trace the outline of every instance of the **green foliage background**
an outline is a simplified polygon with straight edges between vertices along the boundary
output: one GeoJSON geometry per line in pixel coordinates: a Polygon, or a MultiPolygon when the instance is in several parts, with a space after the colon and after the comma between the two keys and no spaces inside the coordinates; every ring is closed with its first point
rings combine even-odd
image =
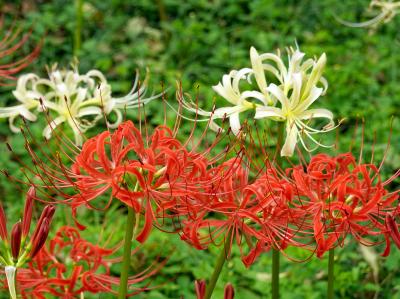
{"type": "MultiPolygon", "coordinates": [[[[327,95],[317,104],[333,111],[338,119],[347,118],[340,130],[339,144],[345,151],[353,141],[360,146],[360,137],[354,138],[354,123],[365,120],[365,151],[370,153],[375,131],[377,138],[375,148],[379,159],[385,148],[392,128],[391,149],[385,163],[384,172],[389,174],[400,167],[399,109],[400,105],[400,30],[400,16],[374,30],[345,27],[333,15],[352,22],[368,19],[374,13],[366,11],[369,1],[362,0],[352,1],[321,0],[281,1],[188,0],[128,1],[119,0],[105,1],[84,1],[82,36],[82,48],[78,55],[81,73],[96,68],[104,72],[112,85],[114,94],[123,94],[129,91],[136,68],[144,73],[147,66],[151,72],[151,89],[158,93],[165,86],[171,86],[168,97],[172,99],[176,80],[182,82],[184,91],[198,97],[201,106],[210,107],[214,100],[220,101],[211,88],[231,69],[249,66],[249,47],[254,46],[261,52],[268,52],[297,44],[309,56],[327,54],[328,60],[325,75],[330,85],[327,95]]],[[[67,68],[73,57],[73,33],[75,26],[75,9],[73,1],[28,1],[0,2],[1,10],[8,20],[15,18],[24,29],[33,28],[33,41],[44,40],[40,57],[26,71],[46,74],[45,65],[58,64],[67,68]]],[[[196,251],[181,243],[178,236],[155,232],[141,252],[149,263],[157,256],[169,256],[169,261],[154,283],[161,286],[141,297],[145,298],[193,298],[194,279],[209,278],[218,249],[213,247],[206,251],[196,251]]],[[[374,281],[371,268],[360,253],[359,247],[349,240],[345,247],[337,250],[336,277],[336,298],[375,298],[400,298],[400,254],[394,247],[389,258],[379,260],[379,281],[374,281]]],[[[284,262],[282,268],[282,298],[324,298],[327,260],[314,258],[304,263],[284,262]]],[[[237,298],[268,298],[269,287],[270,255],[266,254],[252,267],[246,270],[237,256],[227,263],[214,298],[222,298],[224,282],[231,281],[237,290],[237,298]]],[[[21,175],[19,163],[14,155],[6,150],[5,141],[9,142],[18,156],[29,165],[29,157],[25,154],[23,137],[10,133],[7,121],[0,119],[0,167],[15,175],[21,175]]],[[[7,216],[15,221],[20,217],[24,196],[15,185],[0,177],[0,197],[7,207],[7,216]]],[[[0,106],[13,104],[12,87],[2,87],[1,91],[0,106]]],[[[97,215],[91,212],[84,212],[89,222],[112,223],[113,216],[97,215]]],[[[162,117],[150,106],[150,118],[153,124],[159,122],[162,117]]],[[[31,125],[32,132],[40,139],[42,128],[38,125],[31,125]]],[[[59,210],[55,228],[66,221],[59,210]]],[[[192,124],[186,122],[181,131],[189,130],[192,124]]],[[[117,238],[123,236],[122,229],[113,233],[117,238]]],[[[104,234],[112,232],[106,224],[104,234]]],[[[374,248],[379,253],[383,248],[374,248]]]]}

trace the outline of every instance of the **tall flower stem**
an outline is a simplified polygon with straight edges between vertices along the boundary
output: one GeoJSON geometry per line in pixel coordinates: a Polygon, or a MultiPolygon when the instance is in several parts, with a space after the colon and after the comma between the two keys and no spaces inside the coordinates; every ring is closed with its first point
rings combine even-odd
{"type": "Polygon", "coordinates": [[[129,271],[131,254],[131,248],[133,235],[133,231],[135,220],[135,213],[132,207],[128,207],[128,214],[125,234],[124,245],[123,260],[120,278],[120,285],[118,295],[118,299],[125,299],[127,294],[128,282],[129,271]]]}
{"type": "Polygon", "coordinates": [[[82,29],[83,13],[83,1],[85,0],[75,0],[76,17],[75,22],[74,38],[73,51],[73,56],[78,57],[80,51],[81,45],[81,33],[82,29]]]}
{"type": "Polygon", "coordinates": [[[327,295],[327,299],[333,299],[334,297],[334,250],[333,248],[329,250],[328,270],[328,282],[327,295]]]}
{"type": "MultiPolygon", "coordinates": [[[[279,249],[272,248],[272,269],[271,292],[271,299],[280,299],[279,290],[279,285],[280,263],[280,254],[279,249]]],[[[283,141],[283,136],[285,127],[285,123],[279,123],[278,127],[277,136],[277,142],[275,156],[275,162],[277,167],[282,167],[283,162],[280,153],[282,147],[283,141]]]]}
{"type": "Polygon", "coordinates": [[[272,249],[272,282],[271,289],[272,299],[278,299],[279,297],[279,283],[280,263],[280,254],[279,250],[275,249],[272,249]]]}
{"type": "Polygon", "coordinates": [[[204,299],[210,299],[215,287],[224,264],[226,260],[228,254],[231,248],[231,239],[232,233],[233,232],[229,231],[225,240],[224,245],[217,259],[215,266],[214,271],[210,280],[207,284],[206,293],[204,299]]]}

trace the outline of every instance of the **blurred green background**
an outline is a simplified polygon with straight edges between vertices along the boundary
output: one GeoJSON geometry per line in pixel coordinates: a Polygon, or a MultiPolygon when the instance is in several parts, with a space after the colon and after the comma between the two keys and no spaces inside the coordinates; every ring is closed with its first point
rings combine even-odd
{"type": "MultiPolygon", "coordinates": [[[[260,53],[270,52],[297,44],[308,57],[319,56],[325,51],[328,59],[325,75],[329,83],[328,93],[315,106],[331,109],[337,118],[346,120],[339,130],[339,144],[345,151],[354,140],[358,146],[362,137],[354,137],[354,123],[365,121],[365,151],[370,153],[375,131],[377,159],[381,158],[392,128],[391,148],[384,166],[384,174],[389,174],[400,167],[400,83],[400,16],[374,30],[347,27],[339,23],[334,16],[350,21],[366,20],[375,14],[366,10],[370,1],[363,0],[351,1],[321,0],[281,1],[186,0],[128,1],[118,0],[102,1],[83,1],[82,45],[78,54],[79,68],[82,73],[94,68],[101,70],[111,83],[114,95],[121,95],[128,92],[137,68],[144,75],[147,66],[151,73],[150,91],[159,92],[165,86],[170,86],[168,98],[173,99],[176,81],[182,82],[183,90],[199,98],[200,107],[210,107],[215,99],[223,103],[211,89],[230,69],[249,66],[249,48],[254,45],[260,53]]],[[[73,1],[26,1],[0,2],[1,11],[9,22],[15,18],[24,29],[33,28],[31,47],[43,37],[44,41],[40,57],[24,72],[33,72],[46,75],[45,66],[56,63],[67,68],[73,59],[74,30],[76,23],[76,11],[73,1]]],[[[194,298],[194,279],[209,278],[218,249],[199,252],[182,243],[178,236],[155,232],[140,253],[149,263],[157,256],[169,256],[169,261],[153,284],[161,286],[145,294],[141,298],[194,298]]],[[[337,250],[336,277],[336,298],[400,298],[400,253],[394,247],[389,258],[378,258],[379,273],[374,273],[356,244],[349,240],[345,247],[337,250]]],[[[281,284],[282,298],[325,298],[327,260],[313,258],[304,264],[283,260],[281,284]]],[[[238,298],[268,298],[269,290],[270,254],[266,254],[249,269],[245,269],[237,255],[227,263],[213,298],[222,298],[223,286],[229,280],[235,287],[238,298]]],[[[9,142],[20,158],[29,164],[29,157],[25,154],[23,138],[10,132],[7,121],[0,119],[0,168],[19,176],[21,165],[14,155],[6,150],[5,141],[9,142]]],[[[7,216],[15,221],[20,217],[23,197],[14,184],[0,177],[0,196],[7,208],[7,216]]],[[[12,87],[1,87],[0,107],[13,104],[12,87]]],[[[98,218],[94,212],[82,212],[95,222],[113,223],[112,216],[98,218]]],[[[31,129],[40,139],[42,126],[32,124],[31,129]]],[[[59,212],[55,228],[65,221],[59,212]]],[[[157,123],[158,117],[152,114],[150,105],[150,118],[157,123]]],[[[182,131],[189,129],[192,123],[184,123],[182,131]]],[[[123,235],[122,230],[115,232],[116,238],[123,235]]],[[[374,248],[378,255],[384,248],[374,248]]]]}

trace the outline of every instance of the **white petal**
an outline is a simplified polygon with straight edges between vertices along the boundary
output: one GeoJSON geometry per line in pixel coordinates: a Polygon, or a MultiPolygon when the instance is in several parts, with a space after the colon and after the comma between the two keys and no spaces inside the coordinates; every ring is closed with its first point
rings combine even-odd
{"type": "Polygon", "coordinates": [[[250,58],[254,75],[256,81],[258,86],[261,91],[265,91],[267,87],[267,83],[266,80],[262,61],[258,53],[254,47],[251,47],[250,52],[250,58]]]}
{"type": "Polygon", "coordinates": [[[117,128],[119,125],[123,120],[123,116],[122,112],[118,109],[114,109],[113,112],[115,112],[116,116],[117,116],[117,120],[113,123],[111,123],[107,121],[108,126],[113,129],[117,128]]]}
{"type": "Polygon", "coordinates": [[[27,119],[27,120],[32,121],[36,121],[37,118],[35,114],[34,114],[24,107],[21,107],[20,111],[20,115],[27,119]]]}
{"type": "Polygon", "coordinates": [[[289,107],[289,102],[286,96],[280,88],[276,85],[272,83],[271,83],[267,89],[281,104],[282,106],[282,110],[288,109],[289,107]]]}
{"type": "Polygon", "coordinates": [[[97,115],[102,116],[102,112],[101,108],[93,106],[88,106],[90,107],[81,108],[76,116],[78,117],[82,117],[90,115],[97,115]]]}
{"type": "Polygon", "coordinates": [[[258,107],[256,108],[256,112],[254,118],[257,119],[272,117],[277,117],[283,120],[285,119],[285,116],[283,114],[281,109],[275,107],[265,106],[261,106],[263,107],[258,107]]]}
{"type": "Polygon", "coordinates": [[[292,156],[297,142],[298,130],[296,126],[297,125],[291,124],[293,125],[288,124],[286,130],[287,135],[286,138],[285,142],[281,150],[281,156],[292,156]]]}
{"type": "Polygon", "coordinates": [[[90,70],[87,74],[86,72],[86,76],[91,77],[97,77],[101,82],[102,83],[107,83],[107,81],[104,75],[98,70],[92,69],[94,70],[90,70]]]}
{"type": "Polygon", "coordinates": [[[232,132],[236,135],[238,135],[241,129],[240,119],[239,118],[239,112],[238,112],[231,114],[229,117],[230,125],[232,132]]]}
{"type": "Polygon", "coordinates": [[[301,113],[302,112],[308,109],[321,95],[323,91],[323,88],[313,87],[308,98],[304,100],[293,110],[295,114],[301,113]]]}
{"type": "Polygon", "coordinates": [[[253,98],[259,100],[264,104],[267,105],[268,103],[268,101],[265,95],[258,91],[244,91],[241,96],[242,99],[253,98]]]}
{"type": "Polygon", "coordinates": [[[302,77],[300,73],[294,73],[292,76],[292,80],[293,88],[292,92],[291,97],[290,96],[291,101],[290,105],[292,109],[296,107],[300,101],[301,90],[302,86],[302,77]]]}
{"type": "Polygon", "coordinates": [[[43,131],[42,134],[46,139],[50,139],[53,131],[55,130],[57,126],[58,126],[62,123],[65,122],[66,118],[64,116],[60,116],[51,121],[51,123],[46,126],[43,131]]]}
{"type": "Polygon", "coordinates": [[[330,120],[333,120],[333,113],[330,111],[326,109],[322,109],[311,109],[299,114],[298,118],[304,120],[306,120],[314,118],[326,118],[330,120]]]}
{"type": "Polygon", "coordinates": [[[326,62],[326,55],[327,54],[323,53],[314,66],[308,78],[306,86],[304,90],[303,95],[308,98],[308,93],[314,88],[315,88],[321,78],[323,70],[324,70],[326,62]]]}
{"type": "Polygon", "coordinates": [[[0,118],[6,118],[19,115],[19,112],[23,105],[17,105],[19,106],[5,107],[0,108],[0,118]]]}

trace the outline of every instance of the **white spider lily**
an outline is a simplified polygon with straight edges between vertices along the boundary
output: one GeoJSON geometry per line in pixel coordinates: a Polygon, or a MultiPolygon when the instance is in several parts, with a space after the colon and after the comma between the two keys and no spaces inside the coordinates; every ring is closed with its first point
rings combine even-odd
{"type": "Polygon", "coordinates": [[[19,128],[14,126],[14,119],[20,115],[29,120],[30,121],[36,121],[36,115],[29,110],[37,108],[41,105],[39,101],[40,94],[35,91],[31,89],[27,89],[37,80],[37,76],[33,74],[29,74],[21,77],[21,78],[17,83],[17,89],[12,93],[21,104],[15,106],[9,107],[0,107],[0,118],[9,118],[9,122],[10,128],[13,132],[20,132],[19,128]]]}
{"type": "Polygon", "coordinates": [[[108,115],[112,113],[116,114],[116,122],[107,124],[112,128],[117,127],[123,120],[123,109],[134,108],[146,103],[158,96],[155,96],[142,99],[146,91],[147,77],[142,85],[138,89],[138,75],[132,89],[126,96],[118,98],[112,97],[111,87],[102,73],[97,70],[92,70],[85,74],[79,74],[77,69],[71,70],[58,70],[55,65],[49,73],[49,78],[40,78],[33,74],[24,75],[19,78],[16,89],[13,94],[21,104],[16,106],[0,108],[0,117],[9,118],[10,127],[15,133],[20,130],[14,126],[14,119],[20,115],[31,121],[36,121],[37,117],[31,110],[34,109],[40,113],[48,109],[51,113],[52,119],[44,129],[43,134],[45,138],[49,139],[54,129],[61,124],[65,123],[69,125],[73,131],[76,145],[81,145],[83,141],[82,134],[87,130],[95,125],[98,120],[102,118],[104,114],[108,115]]]}
{"type": "Polygon", "coordinates": [[[334,128],[333,115],[328,109],[308,109],[319,97],[325,93],[327,86],[326,80],[321,77],[326,61],[325,53],[320,57],[318,61],[312,60],[308,60],[302,65],[301,61],[304,54],[296,50],[289,59],[289,68],[280,65],[282,82],[279,86],[272,83],[266,89],[274,100],[280,103],[280,107],[266,106],[257,106],[255,117],[256,119],[265,118],[270,118],[274,120],[286,122],[286,139],[281,151],[281,156],[292,156],[299,137],[303,146],[309,151],[301,135],[304,134],[312,141],[320,146],[324,146],[313,137],[314,134],[326,132],[334,128]],[[328,120],[327,126],[320,130],[311,127],[306,123],[314,118],[324,118],[328,120]],[[322,82],[323,87],[317,87],[319,82],[322,82]],[[312,67],[310,74],[306,72],[312,67]]]}
{"type": "Polygon", "coordinates": [[[248,91],[240,92],[240,80],[250,80],[249,74],[253,72],[251,68],[245,68],[238,71],[234,70],[229,73],[224,75],[221,82],[217,85],[212,87],[216,92],[234,106],[216,108],[211,113],[198,108],[196,104],[183,101],[185,108],[199,115],[205,116],[210,119],[210,128],[216,131],[220,130],[220,126],[215,123],[215,119],[222,119],[229,118],[230,128],[235,135],[239,134],[241,127],[239,115],[240,113],[248,110],[255,109],[257,104],[247,99],[255,99],[264,104],[268,101],[266,98],[261,92],[255,91],[248,91]]]}
{"type": "Polygon", "coordinates": [[[373,27],[378,25],[381,23],[386,23],[393,19],[400,11],[400,1],[393,2],[391,1],[371,0],[369,7],[371,9],[377,8],[382,11],[377,15],[371,19],[367,21],[358,23],[354,23],[343,20],[337,17],[336,18],[339,22],[347,26],[354,27],[373,27]]]}
{"type": "Polygon", "coordinates": [[[232,132],[236,135],[240,132],[241,126],[239,116],[240,113],[255,108],[255,104],[247,100],[249,98],[254,98],[264,103],[266,100],[265,96],[261,93],[257,91],[248,91],[240,92],[239,87],[240,80],[246,79],[248,74],[252,73],[252,69],[245,68],[238,71],[231,71],[228,75],[224,75],[221,82],[213,88],[218,94],[235,106],[231,107],[224,107],[215,109],[211,115],[211,121],[212,125],[218,127],[213,120],[220,118],[229,118],[230,125],[232,132]]]}

